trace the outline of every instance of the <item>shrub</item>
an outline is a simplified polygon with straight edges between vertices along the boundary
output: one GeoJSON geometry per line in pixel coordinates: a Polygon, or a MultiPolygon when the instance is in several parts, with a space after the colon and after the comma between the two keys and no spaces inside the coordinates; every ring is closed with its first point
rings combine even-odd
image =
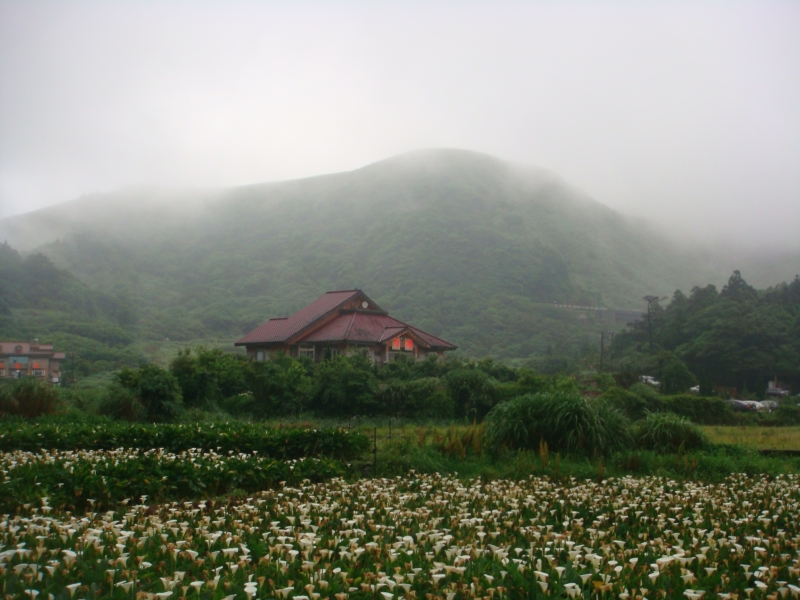
{"type": "Polygon", "coordinates": [[[707,448],[710,444],[707,438],[699,427],[685,418],[671,413],[651,413],[643,420],[634,425],[634,439],[637,446],[642,449],[654,451],[658,453],[674,453],[680,450],[690,451],[707,448]]]}
{"type": "Polygon", "coordinates": [[[502,449],[512,450],[537,448],[542,441],[547,443],[549,450],[583,456],[606,456],[618,449],[625,447],[629,439],[628,422],[624,415],[601,399],[585,398],[574,392],[563,391],[523,396],[497,406],[486,417],[486,441],[489,448],[496,452],[502,449]]]}
{"type": "Polygon", "coordinates": [[[231,409],[234,412],[248,410],[257,417],[266,417],[296,413],[302,408],[311,388],[311,380],[300,362],[281,352],[266,361],[254,361],[248,364],[245,373],[245,379],[251,392],[237,395],[226,406],[239,407],[231,409]]]}
{"type": "Polygon", "coordinates": [[[339,356],[321,362],[317,365],[311,399],[311,408],[317,413],[336,417],[373,414],[379,409],[376,399],[376,380],[372,365],[368,358],[360,353],[350,356],[339,356]]]}
{"type": "Polygon", "coordinates": [[[453,404],[440,381],[435,378],[424,378],[408,381],[391,380],[387,383],[380,393],[385,412],[408,418],[417,418],[448,419],[453,417],[453,404]]]}
{"type": "Polygon", "coordinates": [[[34,377],[26,377],[3,384],[0,390],[0,413],[19,416],[30,419],[54,413],[59,406],[59,399],[58,390],[51,384],[34,377]]]}
{"type": "Polygon", "coordinates": [[[683,394],[662,398],[663,403],[666,410],[686,418],[698,424],[724,424],[733,422],[734,418],[733,412],[727,402],[720,398],[706,397],[700,397],[689,394],[683,394]]]}
{"type": "Polygon", "coordinates": [[[98,409],[99,414],[108,416],[118,420],[123,420],[131,422],[141,421],[145,418],[146,414],[145,408],[139,399],[132,390],[117,383],[110,385],[98,409]]]}
{"type": "Polygon", "coordinates": [[[632,392],[618,387],[612,387],[603,394],[602,398],[632,421],[643,419],[652,411],[655,403],[649,402],[647,398],[643,397],[632,392]]]}
{"type": "Polygon", "coordinates": [[[182,409],[182,399],[180,387],[177,378],[170,372],[156,365],[147,364],[140,366],[136,371],[124,367],[117,375],[117,383],[125,388],[139,400],[144,408],[144,414],[147,421],[154,422],[170,421],[178,416],[182,409]]]}
{"type": "Polygon", "coordinates": [[[499,389],[496,381],[483,371],[478,369],[460,368],[449,372],[445,378],[449,395],[453,403],[455,418],[466,418],[471,421],[483,419],[497,402],[499,397],[499,389]]]}
{"type": "Polygon", "coordinates": [[[800,404],[797,398],[788,398],[780,401],[777,408],[772,416],[782,424],[791,425],[800,424],[800,404]]]}
{"type": "Polygon", "coordinates": [[[177,379],[181,389],[184,404],[188,406],[202,406],[214,403],[222,399],[240,394],[246,390],[244,375],[248,362],[245,356],[223,352],[218,349],[209,349],[199,346],[193,352],[188,348],[180,351],[170,364],[169,370],[177,379]]]}

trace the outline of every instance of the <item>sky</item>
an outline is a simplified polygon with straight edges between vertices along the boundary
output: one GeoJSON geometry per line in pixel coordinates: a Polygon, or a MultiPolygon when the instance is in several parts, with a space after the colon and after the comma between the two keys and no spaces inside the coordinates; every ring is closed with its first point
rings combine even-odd
{"type": "Polygon", "coordinates": [[[674,234],[763,248],[800,246],[800,1],[625,1],[384,1],[294,2],[244,1],[0,1],[0,217],[23,213],[91,193],[138,185],[218,187],[297,178],[355,169],[406,151],[435,147],[464,148],[550,169],[597,200],[625,214],[645,218],[674,234]]]}

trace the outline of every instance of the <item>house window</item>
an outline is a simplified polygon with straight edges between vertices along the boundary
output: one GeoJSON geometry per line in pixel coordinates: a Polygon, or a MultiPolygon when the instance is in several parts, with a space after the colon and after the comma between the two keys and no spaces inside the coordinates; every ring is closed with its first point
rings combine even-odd
{"type": "Polygon", "coordinates": [[[45,370],[41,369],[36,369],[34,370],[33,371],[33,375],[39,377],[44,377],[46,373],[45,374],[45,370]]]}
{"type": "Polygon", "coordinates": [[[400,339],[398,338],[394,338],[396,339],[392,340],[392,349],[395,350],[400,350],[401,346],[400,345],[400,339]]]}
{"type": "Polygon", "coordinates": [[[0,370],[0,377],[5,377],[6,375],[5,370],[1,369],[0,370]]]}
{"type": "Polygon", "coordinates": [[[264,359],[264,352],[263,350],[259,350],[256,354],[256,360],[259,361],[263,361],[264,359]]]}
{"type": "Polygon", "coordinates": [[[408,351],[412,351],[413,349],[413,340],[409,338],[408,337],[405,341],[405,350],[408,351]]]}
{"type": "Polygon", "coordinates": [[[298,357],[306,357],[313,360],[315,356],[314,349],[314,345],[300,345],[298,349],[298,357]]]}
{"type": "Polygon", "coordinates": [[[333,358],[338,356],[342,353],[341,352],[339,348],[331,348],[329,349],[330,353],[330,357],[333,358]]]}

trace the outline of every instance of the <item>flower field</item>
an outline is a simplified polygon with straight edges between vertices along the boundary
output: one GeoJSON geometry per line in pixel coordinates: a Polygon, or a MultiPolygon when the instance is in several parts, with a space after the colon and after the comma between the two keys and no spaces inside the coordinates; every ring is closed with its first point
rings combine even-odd
{"type": "Polygon", "coordinates": [[[275,428],[256,423],[232,422],[210,424],[148,424],[109,422],[98,424],[86,424],[78,423],[60,424],[6,420],[0,422],[0,451],[8,452],[17,450],[37,452],[41,449],[68,450],[115,450],[119,448],[159,449],[175,453],[200,449],[226,454],[256,452],[272,458],[286,460],[315,456],[324,456],[340,460],[352,460],[369,448],[369,440],[365,435],[335,428],[275,428]]]}
{"type": "MultiPolygon", "coordinates": [[[[290,483],[237,500],[155,503],[135,497],[115,511],[60,512],[45,498],[0,521],[0,577],[5,598],[227,599],[268,598],[305,600],[519,598],[620,598],[624,600],[671,598],[788,598],[800,596],[799,532],[800,478],[792,475],[755,479],[732,475],[724,484],[708,485],[657,478],[553,481],[543,478],[485,481],[412,474],[404,478],[290,483]]],[[[18,469],[4,465],[8,477],[18,469]]]]}
{"type": "Polygon", "coordinates": [[[222,454],[211,451],[192,450],[179,453],[168,453],[161,450],[133,450],[121,449],[109,451],[53,451],[0,453],[0,512],[13,512],[25,504],[35,504],[44,496],[48,497],[50,505],[57,510],[106,510],[117,507],[127,498],[147,497],[152,502],[190,498],[214,497],[237,491],[250,493],[274,486],[281,482],[295,483],[303,480],[320,481],[345,474],[346,466],[332,459],[303,458],[289,461],[277,460],[254,453],[222,454]]]}

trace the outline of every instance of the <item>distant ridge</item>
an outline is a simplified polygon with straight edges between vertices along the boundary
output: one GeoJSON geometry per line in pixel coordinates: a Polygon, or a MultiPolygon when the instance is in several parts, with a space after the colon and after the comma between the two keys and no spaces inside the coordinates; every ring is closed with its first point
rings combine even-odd
{"type": "Polygon", "coordinates": [[[369,289],[372,297],[394,315],[457,344],[466,354],[524,359],[542,355],[574,355],[595,342],[600,330],[625,326],[613,317],[563,311],[553,304],[635,309],[647,294],[670,296],[676,289],[723,282],[737,265],[721,265],[720,257],[673,242],[607,208],[548,171],[465,150],[429,149],[399,155],[352,171],[302,179],[212,190],[167,190],[134,187],[114,193],[92,195],[46,209],[0,220],[0,239],[25,250],[38,248],[90,287],[107,294],[124,295],[137,307],[136,337],[143,340],[234,339],[268,318],[292,313],[329,289],[369,289]]]}

